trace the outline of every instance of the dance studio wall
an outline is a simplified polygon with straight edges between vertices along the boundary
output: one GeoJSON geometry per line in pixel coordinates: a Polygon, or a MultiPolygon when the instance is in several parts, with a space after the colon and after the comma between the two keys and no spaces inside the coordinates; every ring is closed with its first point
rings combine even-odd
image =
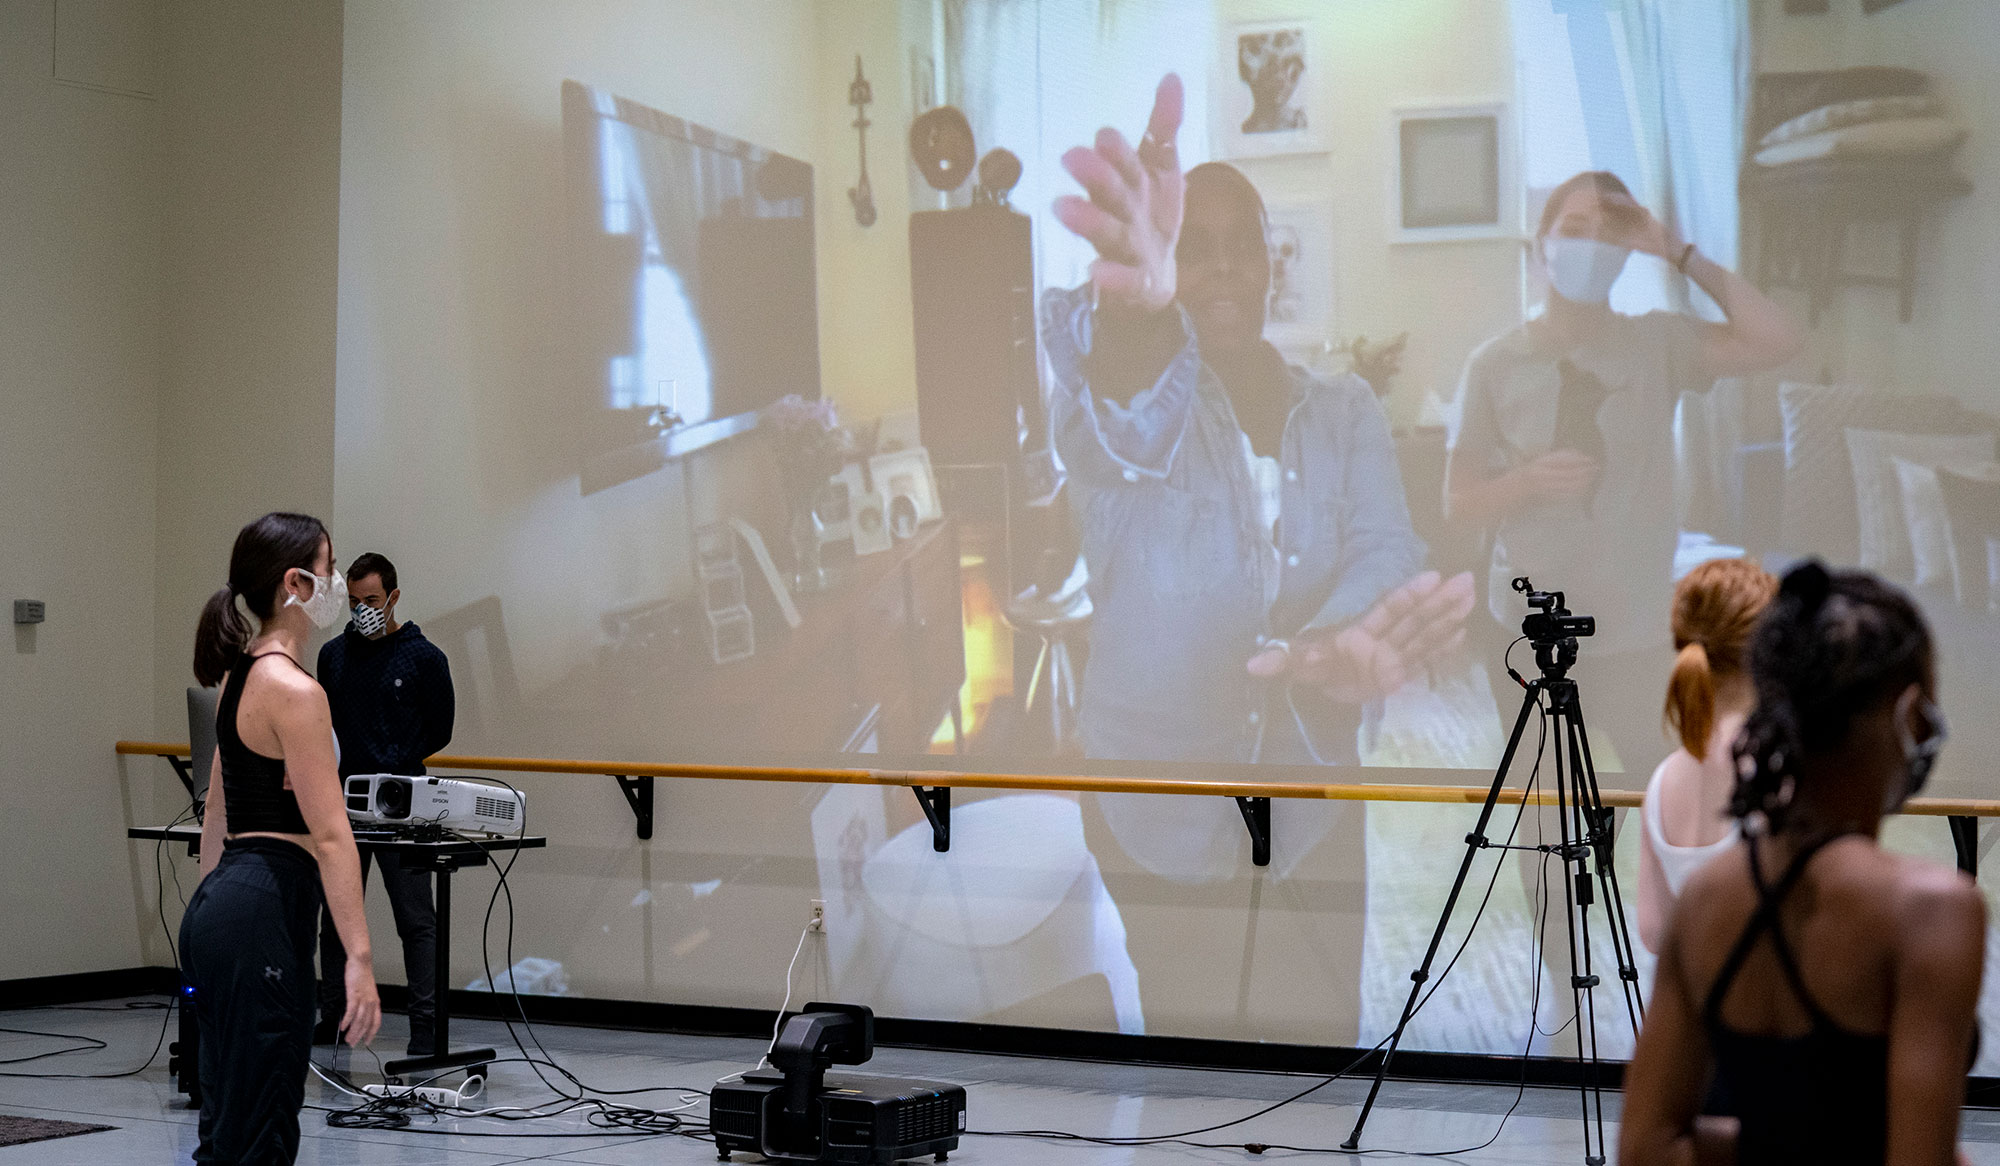
{"type": "Polygon", "coordinates": [[[159,90],[158,67],[148,53],[57,55],[54,3],[9,3],[0,7],[0,269],[0,399],[7,407],[0,438],[0,600],[41,599],[47,603],[47,623],[12,627],[0,649],[0,805],[6,806],[7,842],[0,850],[0,981],[133,966],[145,962],[137,938],[152,897],[138,895],[138,868],[115,829],[129,814],[154,812],[151,781],[123,782],[109,742],[151,724],[155,618],[149,590],[153,554],[161,248],[157,101],[111,88],[159,90]]]}

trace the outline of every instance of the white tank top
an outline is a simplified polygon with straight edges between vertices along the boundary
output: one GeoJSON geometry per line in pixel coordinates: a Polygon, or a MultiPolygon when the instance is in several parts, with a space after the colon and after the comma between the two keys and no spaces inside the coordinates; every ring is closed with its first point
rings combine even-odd
{"type": "Polygon", "coordinates": [[[1665,836],[1659,787],[1669,766],[1696,766],[1703,786],[1714,780],[1734,780],[1732,746],[1745,718],[1739,713],[1718,718],[1707,743],[1706,758],[1698,762],[1684,749],[1677,750],[1658,766],[1650,779],[1642,804],[1642,814],[1648,839],[1659,861],[1670,891],[1676,898],[1696,869],[1734,845],[1741,833],[1733,822],[1724,836],[1713,844],[1702,846],[1681,846],[1670,843],[1665,836]]]}

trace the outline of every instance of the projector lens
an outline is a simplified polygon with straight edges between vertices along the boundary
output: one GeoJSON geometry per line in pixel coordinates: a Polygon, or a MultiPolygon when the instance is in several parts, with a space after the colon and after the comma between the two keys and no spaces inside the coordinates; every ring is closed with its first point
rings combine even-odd
{"type": "Polygon", "coordinates": [[[410,815],[412,803],[412,783],[406,780],[382,780],[377,784],[376,797],[376,806],[378,814],[389,819],[407,819],[410,815]]]}

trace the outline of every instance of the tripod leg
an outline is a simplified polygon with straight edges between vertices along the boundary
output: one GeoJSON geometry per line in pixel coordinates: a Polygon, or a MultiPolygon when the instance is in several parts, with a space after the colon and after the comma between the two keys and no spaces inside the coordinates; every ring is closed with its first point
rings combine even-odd
{"type": "Polygon", "coordinates": [[[1569,749],[1568,720],[1574,697],[1573,685],[1565,681],[1563,689],[1552,685],[1552,717],[1557,718],[1556,785],[1568,947],[1579,1080],[1579,1097],[1584,1134],[1584,1159],[1587,1166],[1600,1166],[1604,1162],[1601,1099],[1595,1073],[1594,1015],[1587,922],[1585,913],[1592,898],[1578,803],[1571,785],[1576,779],[1569,749]],[[1592,1115],[1594,1094],[1598,1111],[1594,1152],[1592,1115]]]}
{"type": "Polygon", "coordinates": [[[1609,926],[1624,997],[1635,1040],[1645,1014],[1643,993],[1639,985],[1635,946],[1622,900],[1620,885],[1615,868],[1615,818],[1612,811],[1604,806],[1589,746],[1588,732],[1582,717],[1579,701],[1576,707],[1573,731],[1582,774],[1586,777],[1592,823],[1596,830],[1593,836],[1598,876],[1608,901],[1609,926]]]}
{"type": "Polygon", "coordinates": [[[1342,1149],[1356,1150],[1362,1132],[1408,1024],[1415,1012],[1452,915],[1477,853],[1488,845],[1486,832],[1501,790],[1532,714],[1539,706],[1542,680],[1529,683],[1514,726],[1474,828],[1466,839],[1467,847],[1421,963],[1411,974],[1412,987],[1354,1126],[1342,1149]]]}

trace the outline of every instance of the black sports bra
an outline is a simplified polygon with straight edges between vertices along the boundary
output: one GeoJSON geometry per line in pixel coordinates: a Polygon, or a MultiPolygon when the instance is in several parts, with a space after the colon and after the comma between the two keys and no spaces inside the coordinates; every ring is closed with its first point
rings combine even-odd
{"type": "Polygon", "coordinates": [[[1773,1163],[1812,1163],[1818,1166],[1883,1162],[1886,1149],[1888,1085],[1888,1035],[1858,1033],[1835,1022],[1807,991],[1796,955],[1780,928],[1780,908],[1814,856],[1834,837],[1829,835],[1801,848],[1775,884],[1765,884],[1756,837],[1747,839],[1751,871],[1760,902],[1709,991],[1704,1010],[1720,1090],[1740,1124],[1736,1160],[1745,1166],[1773,1163]],[[1766,936],[1789,987],[1811,1020],[1808,1032],[1796,1037],[1746,1033],[1730,1028],[1721,1018],[1724,998],[1751,951],[1766,936]]]}
{"type": "Polygon", "coordinates": [[[299,666],[284,652],[270,652],[254,656],[239,652],[218,702],[216,734],[225,799],[227,825],[230,833],[265,832],[301,835],[310,833],[292,790],[285,787],[285,761],[254,752],[241,739],[236,722],[242,693],[255,660],[278,655],[299,666]]]}

